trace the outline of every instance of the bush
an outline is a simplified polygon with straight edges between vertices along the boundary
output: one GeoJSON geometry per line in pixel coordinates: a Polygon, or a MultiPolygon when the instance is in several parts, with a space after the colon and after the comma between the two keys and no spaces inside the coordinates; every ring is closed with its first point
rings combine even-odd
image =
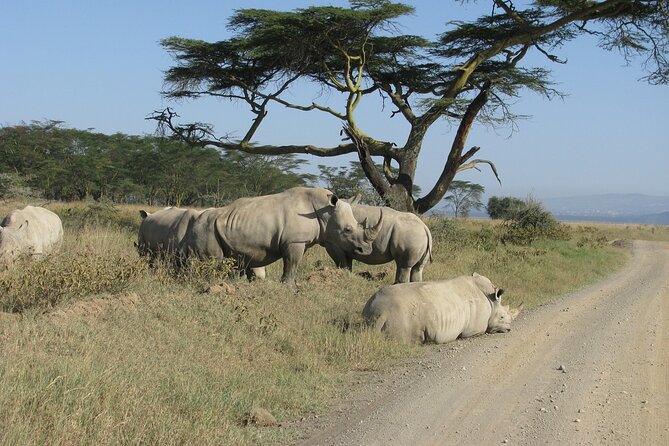
{"type": "Polygon", "coordinates": [[[84,207],[80,206],[75,206],[59,210],[55,210],[61,218],[64,226],[70,229],[79,229],[92,226],[113,227],[121,229],[127,229],[132,231],[136,231],[138,227],[137,217],[126,213],[121,213],[117,207],[112,203],[108,201],[94,201],[87,203],[84,207]]]}
{"type": "Polygon", "coordinates": [[[41,198],[41,194],[32,188],[27,184],[28,179],[16,173],[0,173],[0,199],[8,200],[15,199],[24,200],[34,198],[41,198]]]}
{"type": "Polygon", "coordinates": [[[424,220],[430,230],[433,238],[433,243],[448,244],[455,247],[465,248],[466,247],[487,251],[492,251],[500,244],[500,234],[496,227],[492,227],[484,226],[477,230],[465,228],[466,223],[460,220],[453,218],[434,217],[424,220]]]}
{"type": "Polygon", "coordinates": [[[503,243],[511,243],[519,245],[529,245],[534,241],[538,239],[561,240],[567,240],[570,236],[570,231],[567,226],[557,221],[551,213],[543,208],[542,204],[531,199],[526,202],[525,207],[513,213],[512,217],[504,222],[503,227],[503,233],[501,239],[503,243]]]}
{"type": "Polygon", "coordinates": [[[51,307],[64,300],[103,293],[117,293],[126,290],[134,280],[145,268],[142,261],[135,257],[115,257],[95,250],[88,252],[84,251],[75,256],[63,254],[55,254],[45,260],[18,265],[12,272],[0,275],[0,307],[2,311],[19,312],[31,307],[51,307]]]}
{"type": "Polygon", "coordinates": [[[486,208],[488,215],[493,219],[511,219],[515,213],[525,208],[526,206],[526,202],[520,199],[513,197],[500,197],[492,196],[488,201],[486,208]]]}

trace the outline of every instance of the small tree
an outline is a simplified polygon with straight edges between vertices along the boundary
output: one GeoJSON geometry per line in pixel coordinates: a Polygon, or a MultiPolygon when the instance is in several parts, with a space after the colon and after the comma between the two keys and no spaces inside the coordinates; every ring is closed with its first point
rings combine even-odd
{"type": "Polygon", "coordinates": [[[455,217],[467,217],[472,210],[479,210],[484,207],[481,198],[485,190],[482,185],[465,181],[455,180],[451,182],[448,190],[449,194],[444,199],[448,207],[453,210],[455,217]]]}
{"type": "Polygon", "coordinates": [[[486,210],[491,219],[511,219],[515,213],[523,209],[526,205],[525,201],[514,197],[500,197],[494,196],[489,198],[486,210]]]}

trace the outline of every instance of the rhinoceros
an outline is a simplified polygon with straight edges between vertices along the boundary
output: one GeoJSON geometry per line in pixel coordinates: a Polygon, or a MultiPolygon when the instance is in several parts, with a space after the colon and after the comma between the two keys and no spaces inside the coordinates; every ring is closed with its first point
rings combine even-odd
{"type": "Polygon", "coordinates": [[[358,221],[366,220],[372,222],[379,218],[381,211],[383,212],[383,222],[380,226],[378,236],[372,243],[372,253],[366,254],[355,252],[346,253],[334,245],[326,244],[325,248],[337,267],[352,269],[352,260],[374,265],[386,263],[394,260],[396,264],[395,283],[414,282],[422,281],[422,274],[425,264],[431,260],[432,237],[429,229],[418,216],[412,213],[399,211],[389,208],[356,204],[355,198],[352,202],[353,214],[358,221]]]}
{"type": "Polygon", "coordinates": [[[510,332],[512,320],[520,313],[520,308],[510,310],[508,306],[502,306],[501,301],[503,289],[495,287],[487,277],[475,273],[471,276],[462,276],[449,280],[397,284],[385,287],[376,292],[368,301],[363,310],[362,315],[367,324],[397,340],[407,343],[416,342],[426,342],[445,343],[461,337],[469,337],[485,333],[510,332]]]}
{"type": "Polygon", "coordinates": [[[24,255],[34,258],[42,257],[58,249],[62,243],[63,231],[61,219],[54,213],[42,207],[27,206],[22,209],[14,210],[4,218],[0,224],[0,267],[6,268],[11,266],[18,256],[24,255]]]}
{"type": "Polygon", "coordinates": [[[142,220],[138,234],[137,248],[140,255],[149,255],[149,264],[153,266],[155,259],[171,257],[176,267],[180,266],[182,258],[180,248],[196,218],[200,215],[202,211],[173,207],[167,207],[154,213],[149,213],[144,210],[139,211],[142,220]]]}
{"type": "Polygon", "coordinates": [[[375,227],[367,228],[359,223],[353,215],[350,204],[337,198],[330,190],[320,188],[296,187],[277,194],[239,199],[223,207],[203,211],[196,219],[182,247],[190,254],[205,258],[210,257],[217,258],[230,257],[236,259],[249,276],[265,271],[261,268],[281,258],[283,262],[282,281],[294,287],[296,268],[306,249],[316,244],[330,244],[338,247],[344,252],[356,252],[363,255],[369,254],[372,249],[371,243],[376,237],[383,218],[375,227]]]}

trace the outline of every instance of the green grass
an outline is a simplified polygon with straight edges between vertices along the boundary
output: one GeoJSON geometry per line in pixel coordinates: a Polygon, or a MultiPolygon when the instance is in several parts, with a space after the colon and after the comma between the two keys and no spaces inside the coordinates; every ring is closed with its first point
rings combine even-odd
{"type": "MultiPolygon", "coordinates": [[[[420,355],[424,347],[397,345],[361,326],[360,312],[370,295],[394,278],[394,265],[369,266],[356,263],[353,273],[334,269],[323,248],[312,249],[304,256],[296,292],[279,283],[281,262],[269,266],[267,281],[250,283],[204,264],[194,274],[175,277],[161,266],[151,273],[132,247],[139,218],[135,208],[74,210],[62,213],[67,234],[61,253],[38,264],[25,264],[15,271],[0,273],[0,310],[15,312],[0,319],[0,444],[42,445],[117,444],[285,444],[294,433],[282,428],[261,428],[243,423],[251,407],[266,407],[281,423],[326,411],[330,400],[344,389],[353,372],[383,370],[401,360],[420,355]],[[228,292],[203,294],[207,284],[229,283],[228,292]],[[366,280],[358,274],[363,271],[388,274],[381,280],[366,280]],[[96,220],[89,224],[83,214],[97,212],[96,220]]],[[[539,305],[604,276],[623,266],[630,256],[626,250],[609,246],[604,238],[622,238],[626,233],[617,228],[614,235],[607,227],[573,229],[570,241],[538,241],[529,246],[501,245],[496,224],[483,221],[442,222],[430,220],[434,236],[434,262],[425,268],[425,280],[435,280],[478,271],[505,289],[510,304],[539,305]]],[[[640,228],[629,234],[657,237],[665,230],[640,228]]],[[[67,204],[62,209],[88,206],[67,204]]]]}

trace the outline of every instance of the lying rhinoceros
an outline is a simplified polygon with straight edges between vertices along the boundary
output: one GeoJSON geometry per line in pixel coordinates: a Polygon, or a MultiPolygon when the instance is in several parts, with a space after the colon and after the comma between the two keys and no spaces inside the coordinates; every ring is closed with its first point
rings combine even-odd
{"type": "Polygon", "coordinates": [[[368,301],[362,313],[363,319],[376,330],[381,331],[393,338],[403,342],[426,342],[445,343],[461,337],[468,337],[486,333],[510,332],[511,322],[520,313],[520,308],[511,310],[501,304],[503,289],[495,287],[488,278],[475,273],[471,276],[461,276],[450,280],[397,284],[385,287],[376,292],[368,301]]]}

